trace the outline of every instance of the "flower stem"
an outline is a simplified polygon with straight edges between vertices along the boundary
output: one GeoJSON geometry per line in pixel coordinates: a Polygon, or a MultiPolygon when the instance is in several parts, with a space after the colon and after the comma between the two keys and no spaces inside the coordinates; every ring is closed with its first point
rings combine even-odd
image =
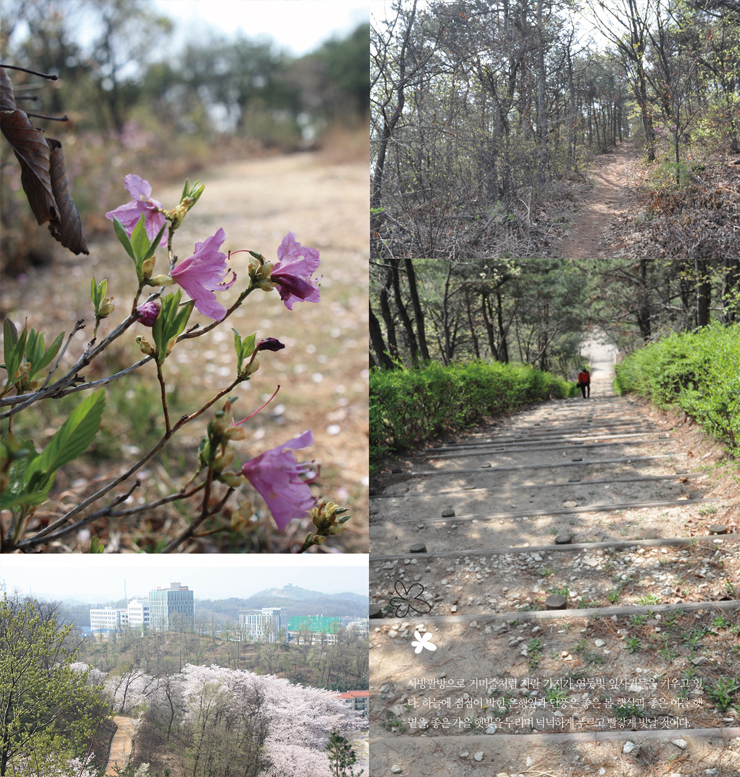
{"type": "Polygon", "coordinates": [[[164,415],[166,428],[166,434],[170,436],[171,430],[171,426],[166,395],[166,388],[161,365],[157,362],[157,376],[159,381],[164,415]]]}

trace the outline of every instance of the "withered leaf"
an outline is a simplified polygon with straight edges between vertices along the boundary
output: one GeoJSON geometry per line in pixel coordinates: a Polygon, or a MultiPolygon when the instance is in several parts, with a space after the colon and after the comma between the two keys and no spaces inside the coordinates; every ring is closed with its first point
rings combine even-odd
{"type": "Polygon", "coordinates": [[[78,211],[70,193],[61,142],[48,137],[47,142],[51,150],[51,163],[50,170],[52,189],[59,213],[58,221],[52,220],[49,226],[52,235],[64,246],[77,255],[81,253],[88,254],[88,250],[82,230],[81,220],[78,211]]]}
{"type": "Polygon", "coordinates": [[[22,170],[21,181],[31,208],[39,225],[58,218],[56,204],[52,190],[50,172],[50,150],[42,131],[34,128],[25,112],[19,109],[0,111],[0,129],[10,143],[21,165],[22,170]]]}
{"type": "Polygon", "coordinates": [[[71,196],[60,142],[54,139],[47,140],[42,131],[33,126],[27,114],[16,107],[12,83],[4,68],[0,68],[0,129],[10,143],[21,165],[21,182],[32,210],[39,224],[48,223],[53,237],[75,254],[88,253],[78,211],[71,196]]]}
{"type": "Polygon", "coordinates": [[[0,110],[14,110],[16,106],[12,84],[7,72],[4,68],[0,68],[0,110]]]}

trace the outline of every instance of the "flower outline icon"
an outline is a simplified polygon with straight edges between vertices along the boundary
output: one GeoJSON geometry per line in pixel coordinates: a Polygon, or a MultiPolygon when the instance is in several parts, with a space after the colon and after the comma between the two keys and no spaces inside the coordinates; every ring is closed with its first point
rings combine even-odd
{"type": "Polygon", "coordinates": [[[437,646],[431,642],[432,634],[427,632],[422,635],[418,630],[414,632],[415,641],[411,641],[411,646],[415,648],[415,653],[418,654],[422,652],[425,648],[431,651],[436,651],[437,646]]]}
{"type": "Polygon", "coordinates": [[[410,610],[420,614],[427,614],[432,610],[432,605],[420,598],[421,595],[424,591],[424,587],[419,583],[414,583],[407,588],[402,580],[396,580],[394,587],[396,592],[399,596],[390,598],[390,604],[395,610],[396,617],[401,618],[405,617],[410,610]]]}

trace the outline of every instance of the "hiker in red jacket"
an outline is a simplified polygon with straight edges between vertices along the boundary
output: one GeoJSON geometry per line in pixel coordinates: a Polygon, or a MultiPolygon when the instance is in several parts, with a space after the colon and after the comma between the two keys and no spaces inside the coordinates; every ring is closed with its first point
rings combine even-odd
{"type": "Polygon", "coordinates": [[[578,375],[578,386],[581,390],[583,398],[590,397],[590,374],[587,367],[584,367],[578,375]]]}

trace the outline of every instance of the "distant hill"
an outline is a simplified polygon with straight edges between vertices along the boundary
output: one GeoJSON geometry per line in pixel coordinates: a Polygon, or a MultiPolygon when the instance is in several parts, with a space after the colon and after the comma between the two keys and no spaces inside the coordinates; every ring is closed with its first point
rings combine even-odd
{"type": "Polygon", "coordinates": [[[196,617],[201,617],[207,613],[211,613],[219,620],[227,618],[236,622],[240,611],[270,607],[281,607],[283,617],[304,616],[346,616],[366,618],[368,614],[368,597],[354,593],[325,594],[320,592],[312,591],[292,585],[288,585],[280,588],[274,588],[259,592],[246,599],[232,598],[225,600],[195,600],[196,617]]]}

